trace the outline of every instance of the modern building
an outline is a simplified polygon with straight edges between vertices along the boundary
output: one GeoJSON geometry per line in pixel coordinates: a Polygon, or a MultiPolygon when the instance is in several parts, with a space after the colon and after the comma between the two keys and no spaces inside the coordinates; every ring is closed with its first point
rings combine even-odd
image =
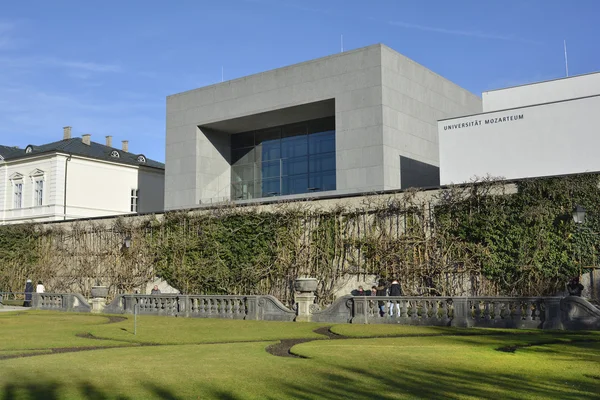
{"type": "Polygon", "coordinates": [[[510,179],[559,175],[600,171],[600,159],[597,152],[600,147],[600,138],[597,127],[596,114],[600,109],[600,72],[490,91],[483,93],[483,112],[439,121],[438,126],[440,142],[440,162],[441,184],[463,183],[487,177],[510,179]]]}
{"type": "Polygon", "coordinates": [[[164,164],[147,158],[142,154],[133,154],[128,151],[128,141],[123,141],[121,149],[112,147],[112,136],[107,136],[105,145],[91,141],[91,135],[85,135],[81,138],[71,138],[71,127],[64,127],[63,140],[39,146],[29,145],[24,149],[0,145],[0,224],[6,224],[26,222],[38,222],[152,212],[164,211],[164,164]]]}
{"type": "Polygon", "coordinates": [[[247,201],[274,196],[289,199],[439,185],[438,120],[452,116],[477,113],[483,111],[480,98],[389,48],[378,44],[173,95],[167,98],[166,167],[165,206],[167,210],[196,207],[200,204],[224,201],[247,201]]]}

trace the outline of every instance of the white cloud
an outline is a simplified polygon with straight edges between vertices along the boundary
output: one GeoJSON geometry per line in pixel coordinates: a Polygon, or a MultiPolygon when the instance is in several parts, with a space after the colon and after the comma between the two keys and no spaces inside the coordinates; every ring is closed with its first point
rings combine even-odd
{"type": "Polygon", "coordinates": [[[443,34],[478,38],[483,39],[488,39],[509,41],[513,41],[532,44],[540,44],[542,43],[517,37],[513,35],[508,35],[489,33],[478,31],[458,30],[414,24],[400,21],[389,21],[388,24],[390,25],[408,29],[418,30],[432,32],[443,34]]]}
{"type": "Polygon", "coordinates": [[[81,71],[91,73],[112,73],[121,72],[124,70],[118,65],[76,60],[63,59],[52,57],[41,57],[0,57],[0,68],[15,68],[22,69],[43,68],[56,68],[74,71],[81,71]]]}

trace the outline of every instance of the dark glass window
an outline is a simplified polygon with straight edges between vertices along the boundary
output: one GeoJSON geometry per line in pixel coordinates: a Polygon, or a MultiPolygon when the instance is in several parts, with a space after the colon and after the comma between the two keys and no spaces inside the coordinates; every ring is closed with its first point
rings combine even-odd
{"type": "Polygon", "coordinates": [[[308,193],[308,174],[303,174],[299,175],[287,176],[282,178],[282,195],[308,193]]]}
{"type": "Polygon", "coordinates": [[[231,174],[232,186],[231,195],[233,199],[242,199],[304,193],[316,191],[335,190],[336,186],[335,137],[335,117],[329,117],[316,120],[231,135],[232,161],[232,170],[231,174]]]}
{"type": "Polygon", "coordinates": [[[330,171],[328,172],[314,173],[309,175],[309,191],[320,191],[335,190],[336,186],[336,178],[335,171],[330,171]]]}
{"type": "Polygon", "coordinates": [[[280,184],[280,178],[275,178],[277,179],[263,179],[262,182],[262,197],[268,197],[281,195],[280,184]]]}
{"type": "Polygon", "coordinates": [[[275,177],[279,178],[281,174],[280,167],[281,163],[280,159],[275,161],[271,161],[263,162],[260,166],[260,178],[264,179],[271,178],[275,178],[275,177]]]}
{"type": "Polygon", "coordinates": [[[232,191],[231,196],[233,200],[250,199],[261,196],[255,196],[255,182],[240,182],[232,184],[232,191]]]}
{"type": "Polygon", "coordinates": [[[255,147],[247,147],[245,148],[232,149],[232,160],[231,165],[238,165],[252,163],[255,161],[255,147]]]}
{"type": "Polygon", "coordinates": [[[284,159],[282,159],[282,169],[283,167],[282,175],[286,176],[291,175],[306,174],[308,171],[308,166],[309,164],[307,155],[303,157],[299,157],[284,159]]]}
{"type": "Polygon", "coordinates": [[[335,131],[328,131],[326,132],[315,133],[308,136],[309,144],[309,153],[314,154],[330,152],[335,152],[335,131]]]}
{"type": "Polygon", "coordinates": [[[232,183],[243,181],[254,181],[254,164],[245,164],[247,165],[236,166],[232,166],[232,183]]]}
{"type": "Polygon", "coordinates": [[[281,145],[281,152],[282,158],[288,158],[304,156],[308,155],[308,139],[307,134],[303,136],[296,136],[292,137],[282,138],[281,145]]]}
{"type": "Polygon", "coordinates": [[[310,167],[309,172],[313,173],[327,171],[335,171],[336,165],[335,153],[324,153],[322,154],[310,155],[310,161],[309,165],[310,167]]]}
{"type": "Polygon", "coordinates": [[[254,138],[254,132],[247,132],[245,133],[241,133],[232,135],[231,144],[232,149],[235,149],[245,147],[252,147],[255,145],[254,138]]]}

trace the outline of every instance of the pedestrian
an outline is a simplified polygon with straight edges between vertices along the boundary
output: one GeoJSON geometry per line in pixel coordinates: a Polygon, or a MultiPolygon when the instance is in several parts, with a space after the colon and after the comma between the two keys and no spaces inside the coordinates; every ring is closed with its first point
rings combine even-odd
{"type": "Polygon", "coordinates": [[[33,284],[30,278],[26,280],[25,293],[25,299],[23,305],[25,307],[31,307],[32,296],[33,288],[33,284]]]}
{"type": "MultiPolygon", "coordinates": [[[[379,281],[379,285],[376,288],[376,296],[379,297],[385,297],[386,295],[386,290],[385,283],[383,279],[379,281]]],[[[385,302],[379,299],[378,303],[380,316],[384,318],[385,312],[385,302]]]]}
{"type": "Polygon", "coordinates": [[[161,294],[161,292],[158,287],[157,285],[154,285],[153,289],[151,291],[151,295],[157,295],[161,294]]]}
{"type": "Polygon", "coordinates": [[[38,281],[38,283],[36,287],[36,293],[43,293],[45,292],[45,288],[42,282],[43,281],[38,281]]]}
{"type": "Polygon", "coordinates": [[[569,296],[581,296],[584,289],[584,286],[580,283],[579,278],[580,277],[573,277],[570,282],[567,286],[567,291],[568,289],[569,296]]]}
{"type": "MultiPolygon", "coordinates": [[[[389,295],[392,296],[402,296],[402,292],[401,287],[398,281],[397,280],[393,280],[391,286],[390,285],[389,295]]],[[[394,310],[395,307],[398,315],[399,317],[400,315],[400,309],[397,300],[393,300],[395,301],[391,301],[390,308],[389,313],[390,311],[390,316],[393,316],[394,310]]]]}

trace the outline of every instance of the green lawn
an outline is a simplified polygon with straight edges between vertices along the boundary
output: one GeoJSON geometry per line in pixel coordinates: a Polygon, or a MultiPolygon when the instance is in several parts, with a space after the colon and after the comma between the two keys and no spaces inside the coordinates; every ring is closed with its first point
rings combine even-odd
{"type": "Polygon", "coordinates": [[[332,340],[312,332],[325,324],[288,323],[138,316],[137,335],[133,335],[133,319],[111,324],[105,316],[30,311],[24,314],[0,313],[0,398],[9,399],[253,399],[283,399],[287,398],[318,399],[403,399],[424,398],[477,399],[482,398],[523,399],[593,399],[600,395],[600,334],[596,332],[585,333],[434,328],[391,325],[334,325],[332,331],[350,338],[332,340]],[[319,339],[294,346],[291,352],[305,358],[276,357],[266,352],[265,348],[281,339],[312,338],[319,339]],[[62,354],[65,348],[108,347],[62,354]],[[514,353],[497,351],[499,347],[537,345],[517,348],[514,353]],[[76,334],[90,334],[99,339],[77,337],[76,334]],[[30,356],[10,359],[19,354],[30,356]]]}

